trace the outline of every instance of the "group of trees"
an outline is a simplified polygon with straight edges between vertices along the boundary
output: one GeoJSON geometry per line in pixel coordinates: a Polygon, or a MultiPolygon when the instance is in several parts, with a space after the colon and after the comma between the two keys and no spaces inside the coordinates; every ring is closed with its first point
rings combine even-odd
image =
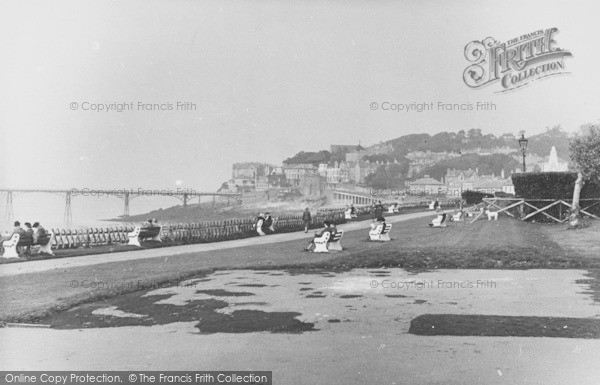
{"type": "Polygon", "coordinates": [[[387,165],[380,165],[376,172],[369,175],[365,178],[365,184],[376,189],[390,189],[403,188],[405,179],[406,180],[409,169],[409,163],[408,159],[404,158],[401,161],[387,165]]]}
{"type": "Polygon", "coordinates": [[[575,137],[570,140],[570,145],[571,159],[575,167],[578,174],[574,189],[573,196],[574,215],[578,216],[581,208],[579,203],[581,191],[585,182],[589,180],[600,181],[600,125],[596,124],[588,124],[581,127],[579,132],[575,137]]]}
{"type": "MultiPolygon", "coordinates": [[[[467,131],[461,130],[457,132],[441,132],[434,135],[424,134],[410,134],[388,141],[394,149],[393,153],[365,156],[362,160],[389,162],[399,161],[412,151],[450,152],[459,153],[463,150],[472,150],[480,148],[488,149],[502,147],[508,147],[518,151],[518,138],[511,134],[504,134],[497,137],[492,134],[483,134],[481,129],[474,128],[467,131]]],[[[552,146],[556,147],[559,154],[564,157],[569,153],[568,133],[562,130],[560,125],[547,129],[544,133],[528,137],[529,141],[528,153],[546,156],[552,146]]],[[[284,160],[283,164],[293,164],[308,163],[316,166],[320,163],[329,163],[345,161],[346,152],[340,151],[334,153],[324,150],[316,152],[308,152],[302,151],[291,157],[284,160]]]]}
{"type": "MultiPolygon", "coordinates": [[[[406,135],[386,142],[393,146],[395,150],[392,156],[401,157],[412,151],[450,152],[459,153],[463,150],[472,150],[480,148],[488,149],[493,148],[508,147],[517,151],[519,148],[517,137],[509,133],[503,134],[497,137],[493,134],[483,134],[481,129],[474,128],[467,131],[461,130],[457,132],[441,132],[434,135],[424,134],[416,134],[406,135]]],[[[559,154],[566,156],[569,150],[568,143],[568,133],[562,130],[561,126],[557,126],[547,129],[544,133],[528,137],[529,141],[529,145],[528,152],[542,156],[548,155],[549,150],[552,146],[556,147],[559,154]]]]}
{"type": "Polygon", "coordinates": [[[466,132],[463,130],[456,132],[441,132],[432,136],[428,134],[415,134],[407,135],[388,141],[394,148],[397,155],[405,156],[408,152],[415,151],[450,152],[458,153],[463,150],[482,148],[505,147],[505,146],[517,148],[518,144],[512,135],[504,135],[497,137],[492,134],[483,135],[480,129],[471,129],[466,132]]]}
{"type": "Polygon", "coordinates": [[[332,154],[328,151],[325,150],[317,152],[306,152],[302,151],[290,158],[285,159],[283,162],[285,164],[311,164],[317,166],[321,163],[329,163],[334,161],[332,154]]]}

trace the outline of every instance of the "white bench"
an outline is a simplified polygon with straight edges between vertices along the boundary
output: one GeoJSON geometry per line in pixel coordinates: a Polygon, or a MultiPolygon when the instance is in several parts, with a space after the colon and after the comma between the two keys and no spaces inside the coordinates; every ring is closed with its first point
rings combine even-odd
{"type": "MultiPolygon", "coordinates": [[[[260,219],[255,225],[256,228],[256,232],[261,236],[265,236],[266,234],[263,230],[264,219],[260,219]]],[[[274,228],[275,224],[278,220],[278,218],[271,218],[273,219],[271,224],[268,228],[269,231],[271,232],[275,232],[274,228]]]]}
{"type": "Polygon", "coordinates": [[[345,219],[352,219],[357,218],[357,214],[356,213],[352,214],[352,211],[349,207],[349,209],[345,211],[345,219]]]}
{"type": "Polygon", "coordinates": [[[328,250],[339,251],[343,251],[343,249],[341,245],[341,240],[343,236],[344,232],[343,230],[338,230],[335,234],[329,241],[327,248],[328,250]]]}
{"type": "Polygon", "coordinates": [[[156,226],[143,228],[137,225],[132,232],[128,233],[128,245],[132,245],[136,246],[141,247],[140,240],[145,239],[150,239],[150,240],[162,242],[160,237],[162,226],[156,226]]]}
{"type": "Polygon", "coordinates": [[[322,236],[314,239],[315,248],[314,248],[313,252],[317,253],[328,252],[330,251],[327,248],[327,244],[330,238],[331,234],[329,231],[325,231],[322,236]]]}
{"type": "Polygon", "coordinates": [[[389,241],[391,240],[389,234],[392,227],[392,224],[387,223],[385,224],[380,224],[376,226],[369,232],[370,240],[373,241],[389,241]]]}
{"type": "Polygon", "coordinates": [[[447,227],[446,220],[447,215],[444,212],[443,214],[439,214],[429,225],[432,227],[447,227]]]}
{"type": "Polygon", "coordinates": [[[255,224],[257,233],[261,236],[267,235],[263,232],[262,227],[264,221],[265,220],[261,219],[255,224]]]}
{"type": "Polygon", "coordinates": [[[4,253],[2,257],[7,259],[19,257],[17,251],[18,247],[25,247],[30,246],[39,245],[40,247],[38,254],[45,253],[50,255],[54,255],[51,248],[54,235],[51,231],[50,235],[47,235],[43,240],[39,240],[34,243],[33,238],[28,238],[21,240],[20,234],[13,234],[10,239],[3,242],[2,245],[4,249],[4,253]]]}

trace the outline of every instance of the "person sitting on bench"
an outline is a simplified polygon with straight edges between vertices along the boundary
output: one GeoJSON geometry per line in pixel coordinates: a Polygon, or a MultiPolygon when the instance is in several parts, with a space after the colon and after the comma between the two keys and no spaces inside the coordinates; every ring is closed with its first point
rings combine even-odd
{"type": "MultiPolygon", "coordinates": [[[[11,234],[4,237],[0,238],[0,242],[2,242],[10,240],[14,234],[19,234],[21,239],[27,236],[27,235],[26,231],[22,228],[19,221],[15,221],[14,224],[14,228],[12,233],[11,234]]],[[[19,253],[18,247],[17,249],[17,253],[19,253]]]]}
{"type": "Polygon", "coordinates": [[[378,226],[385,226],[385,218],[383,217],[379,217],[378,219],[377,217],[377,222],[373,222],[370,224],[371,230],[375,230],[378,226]]]}
{"type": "Polygon", "coordinates": [[[40,239],[45,239],[48,235],[46,231],[39,223],[40,222],[35,222],[33,225],[34,232],[33,234],[34,244],[37,244],[40,239]]]}
{"type": "Polygon", "coordinates": [[[303,250],[306,251],[311,251],[311,248],[315,246],[314,242],[316,238],[320,238],[321,237],[327,232],[331,233],[331,223],[328,221],[324,221],[323,224],[323,230],[322,228],[320,232],[315,232],[315,234],[313,238],[309,243],[303,250]]]}
{"type": "MultiPolygon", "coordinates": [[[[25,234],[26,239],[30,239],[33,243],[34,235],[34,231],[32,228],[32,227],[31,223],[27,222],[25,222],[25,230],[26,236],[25,234]]],[[[30,255],[31,253],[31,245],[29,245],[25,247],[25,252],[24,252],[26,255],[30,255]]]]}
{"type": "Polygon", "coordinates": [[[455,222],[463,220],[463,214],[462,210],[458,209],[455,209],[454,214],[450,217],[450,221],[454,221],[455,222]]]}
{"type": "Polygon", "coordinates": [[[334,223],[330,223],[330,226],[329,226],[332,238],[335,234],[336,234],[338,230],[337,229],[336,225],[334,223]]]}
{"type": "Polygon", "coordinates": [[[273,219],[268,211],[265,215],[262,225],[262,231],[266,234],[270,234],[274,233],[273,220],[273,219]]]}
{"type": "Polygon", "coordinates": [[[434,227],[445,227],[447,226],[445,222],[447,216],[448,215],[441,210],[439,208],[437,211],[438,216],[429,223],[429,226],[434,227]]]}

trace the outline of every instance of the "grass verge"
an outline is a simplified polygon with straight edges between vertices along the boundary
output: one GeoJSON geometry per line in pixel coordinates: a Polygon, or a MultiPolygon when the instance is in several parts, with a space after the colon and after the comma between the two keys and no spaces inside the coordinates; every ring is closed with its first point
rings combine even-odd
{"type": "MultiPolygon", "coordinates": [[[[428,217],[394,224],[391,234],[393,241],[384,243],[366,241],[368,229],[348,232],[344,236],[342,244],[346,250],[338,253],[320,254],[301,252],[305,241],[293,241],[231,249],[192,253],[169,257],[151,258],[76,267],[3,277],[0,286],[0,320],[7,322],[33,322],[48,315],[77,305],[96,301],[135,291],[178,284],[185,279],[196,278],[221,269],[252,269],[287,270],[291,272],[308,274],[325,271],[343,271],[355,268],[372,268],[399,267],[414,271],[447,268],[519,269],[538,268],[600,269],[600,258],[592,258],[559,246],[547,226],[506,219],[497,221],[479,221],[469,225],[464,223],[453,224],[445,229],[432,229],[427,226],[428,217]]],[[[600,302],[598,272],[593,269],[590,290],[595,293],[595,299],[600,302]]]]}

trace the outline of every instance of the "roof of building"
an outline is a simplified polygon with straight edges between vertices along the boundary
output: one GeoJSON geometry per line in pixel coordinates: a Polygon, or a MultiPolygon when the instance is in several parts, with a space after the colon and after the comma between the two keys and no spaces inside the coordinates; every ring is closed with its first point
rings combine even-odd
{"type": "Polygon", "coordinates": [[[306,169],[317,170],[318,168],[311,164],[292,164],[288,165],[284,165],[283,168],[284,169],[306,169]]]}
{"type": "Polygon", "coordinates": [[[430,177],[426,177],[417,180],[410,183],[410,185],[444,185],[444,184],[430,177]]]}
{"type": "Polygon", "coordinates": [[[473,175],[477,173],[477,170],[471,170],[473,169],[466,170],[448,169],[447,172],[446,178],[451,177],[457,177],[461,172],[464,174],[465,178],[469,178],[473,176],[473,175]]]}

